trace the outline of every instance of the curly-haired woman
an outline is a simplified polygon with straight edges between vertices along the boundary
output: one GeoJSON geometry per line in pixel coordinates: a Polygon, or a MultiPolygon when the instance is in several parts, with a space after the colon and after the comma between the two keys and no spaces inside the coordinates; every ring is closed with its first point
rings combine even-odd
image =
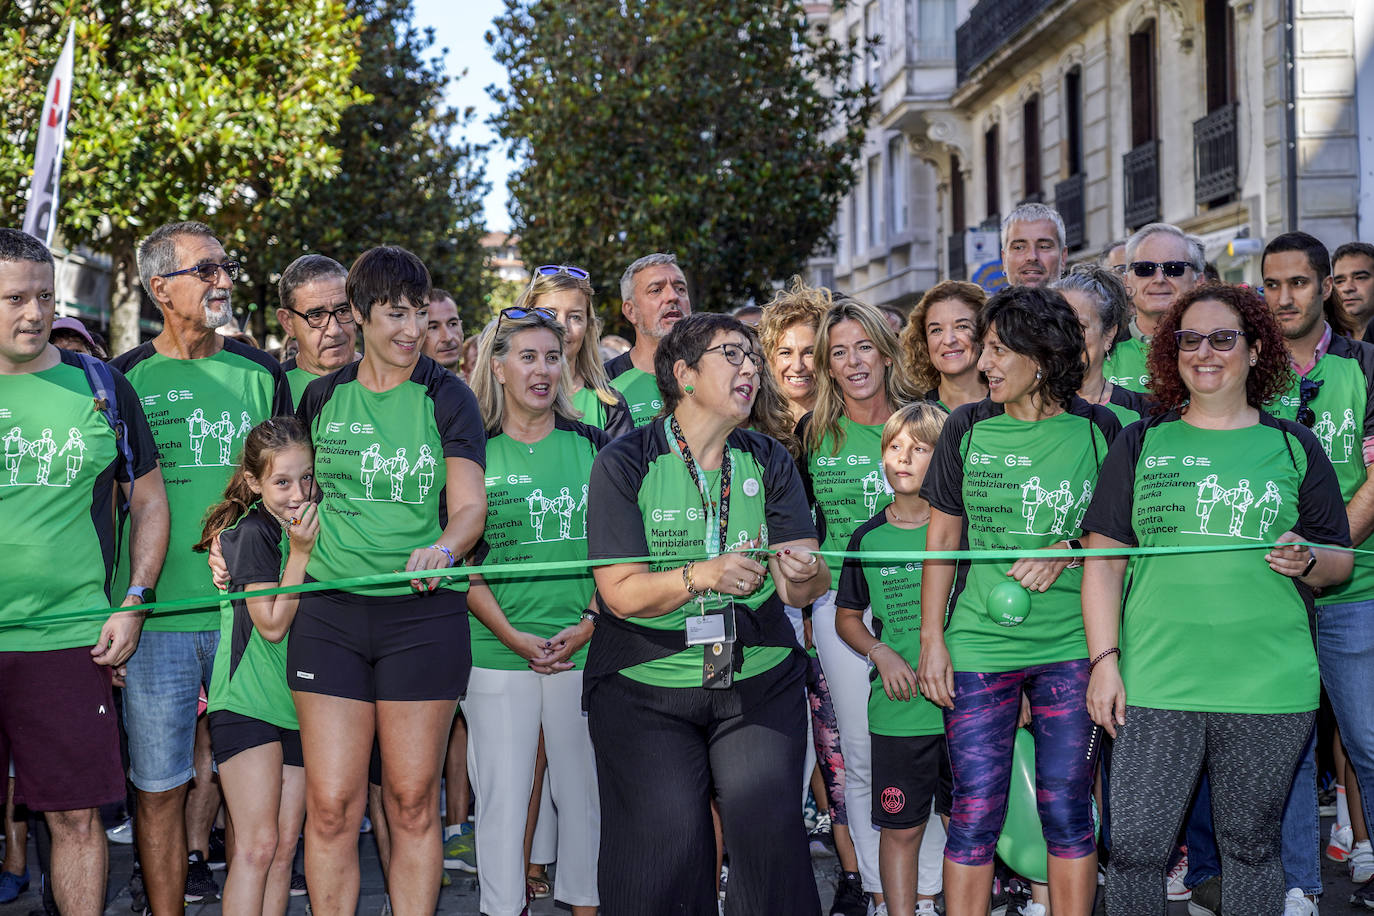
{"type": "Polygon", "coordinates": [[[978,367],[981,345],[976,332],[979,316],[987,301],[987,294],[977,285],[961,281],[947,281],[932,287],[911,312],[899,338],[908,374],[919,388],[928,389],[924,397],[950,411],[964,404],[981,400],[987,396],[988,386],[978,367]]]}

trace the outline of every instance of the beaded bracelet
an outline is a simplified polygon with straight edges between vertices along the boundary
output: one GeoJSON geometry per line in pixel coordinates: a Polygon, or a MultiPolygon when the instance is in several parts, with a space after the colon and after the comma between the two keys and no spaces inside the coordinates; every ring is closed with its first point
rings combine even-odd
{"type": "Polygon", "coordinates": [[[685,586],[689,594],[694,598],[701,598],[704,594],[695,587],[692,571],[696,561],[689,561],[682,569],[682,575],[685,586]]]}
{"type": "Polygon", "coordinates": [[[427,548],[441,551],[448,558],[448,565],[451,567],[456,565],[456,559],[453,553],[446,547],[440,544],[434,544],[427,548]]]}
{"type": "Polygon", "coordinates": [[[1093,658],[1090,663],[1090,671],[1094,669],[1096,665],[1110,655],[1114,654],[1119,657],[1122,651],[1116,647],[1112,647],[1103,651],[1093,658]]]}

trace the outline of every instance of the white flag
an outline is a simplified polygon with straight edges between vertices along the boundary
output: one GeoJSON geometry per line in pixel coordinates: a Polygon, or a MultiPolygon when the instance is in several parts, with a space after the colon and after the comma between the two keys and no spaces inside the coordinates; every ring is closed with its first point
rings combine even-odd
{"type": "Polygon", "coordinates": [[[58,203],[59,181],[72,86],[74,49],[74,23],[69,29],[68,35],[47,89],[38,135],[33,175],[22,229],[51,246],[58,203]]]}

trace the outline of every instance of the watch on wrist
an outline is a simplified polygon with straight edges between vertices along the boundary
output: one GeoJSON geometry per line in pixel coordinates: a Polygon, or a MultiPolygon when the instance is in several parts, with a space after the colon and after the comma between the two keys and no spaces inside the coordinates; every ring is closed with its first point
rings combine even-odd
{"type": "MultiPolygon", "coordinates": [[[[1072,538],[1067,540],[1068,549],[1075,550],[1080,550],[1084,549],[1082,541],[1077,538],[1072,538]]],[[[1067,568],[1080,568],[1083,564],[1083,557],[1071,557],[1067,568]]]]}
{"type": "Polygon", "coordinates": [[[1318,561],[1318,556],[1312,548],[1309,548],[1310,557],[1306,566],[1298,578],[1306,578],[1314,569],[1318,561]]]}
{"type": "Polygon", "coordinates": [[[133,597],[137,598],[140,604],[147,604],[156,602],[156,595],[153,587],[135,586],[130,586],[127,591],[126,597],[133,597]]]}

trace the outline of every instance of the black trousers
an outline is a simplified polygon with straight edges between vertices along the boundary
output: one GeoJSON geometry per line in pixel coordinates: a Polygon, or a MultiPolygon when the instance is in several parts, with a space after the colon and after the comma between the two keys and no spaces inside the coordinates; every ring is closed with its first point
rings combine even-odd
{"type": "Polygon", "coordinates": [[[815,916],[821,911],[798,794],[804,759],[807,709],[804,688],[804,666],[796,653],[774,668],[724,690],[653,687],[615,674],[599,683],[587,698],[589,728],[596,758],[601,806],[601,832],[598,882],[603,916],[716,916],[714,835],[710,806],[712,795],[718,800],[730,870],[725,909],[730,916],[766,913],[776,916],[815,916]]]}

